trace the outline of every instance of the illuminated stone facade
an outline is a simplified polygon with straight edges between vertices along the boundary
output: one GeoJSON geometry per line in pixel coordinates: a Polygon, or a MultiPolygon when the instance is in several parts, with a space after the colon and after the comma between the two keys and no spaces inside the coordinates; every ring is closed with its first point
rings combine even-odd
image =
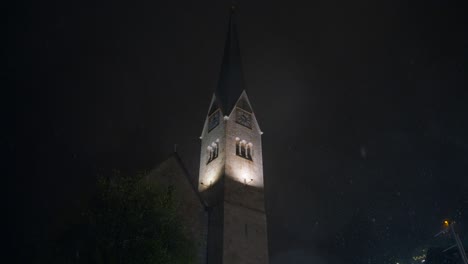
{"type": "Polygon", "coordinates": [[[187,187],[190,177],[180,162],[163,163],[161,169],[156,169],[152,178],[164,183],[164,179],[178,180],[170,183],[178,190],[182,190],[181,199],[187,206],[183,208],[184,220],[191,231],[191,235],[197,242],[200,263],[217,264],[268,264],[267,223],[265,209],[261,131],[244,87],[241,65],[240,52],[234,18],[233,10],[230,17],[229,27],[218,86],[212,98],[200,138],[201,142],[199,176],[194,188],[196,195],[187,187]]]}
{"type": "MultiPolygon", "coordinates": [[[[263,168],[261,138],[262,133],[253,112],[245,111],[240,107],[252,109],[245,90],[243,91],[231,112],[225,115],[221,109],[217,109],[207,116],[201,138],[200,169],[198,189],[208,205],[213,215],[218,215],[217,219],[213,219],[207,233],[218,233],[209,237],[208,245],[209,249],[208,263],[268,263],[268,252],[267,231],[264,196],[263,191],[263,168]],[[215,141],[219,143],[219,152],[217,158],[210,161],[210,148],[215,141]],[[224,116],[214,128],[209,122],[211,115],[220,113],[224,116]],[[239,108],[249,114],[251,122],[243,122],[239,117],[239,108]],[[244,147],[243,151],[239,150],[242,145],[244,147]]],[[[211,110],[217,99],[214,94],[210,108],[211,110]]]]}
{"type": "Polygon", "coordinates": [[[208,213],[207,259],[209,264],[251,264],[261,264],[268,263],[268,247],[266,215],[265,211],[261,131],[244,87],[239,46],[237,35],[234,13],[231,12],[229,27],[218,85],[210,104],[201,135],[200,169],[198,183],[198,190],[206,204],[208,213]]]}

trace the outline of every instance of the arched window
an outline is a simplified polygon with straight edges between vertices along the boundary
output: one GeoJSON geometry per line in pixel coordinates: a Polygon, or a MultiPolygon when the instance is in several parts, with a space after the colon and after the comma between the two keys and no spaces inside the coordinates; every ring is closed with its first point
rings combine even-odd
{"type": "Polygon", "coordinates": [[[253,147],[252,149],[253,144],[252,143],[248,143],[247,146],[247,151],[246,155],[248,159],[252,160],[253,152],[253,147]]]}
{"type": "Polygon", "coordinates": [[[211,143],[207,148],[207,164],[209,163],[218,157],[219,151],[219,139],[217,139],[217,140],[211,143]]]}
{"type": "Polygon", "coordinates": [[[241,152],[242,153],[240,153],[242,157],[246,157],[246,142],[245,140],[241,140],[240,142],[241,152]]]}
{"type": "Polygon", "coordinates": [[[239,139],[241,138],[236,137],[236,155],[244,158],[250,160],[252,160],[253,152],[253,144],[244,140],[239,139]]]}
{"type": "Polygon", "coordinates": [[[210,146],[207,147],[207,152],[208,160],[211,160],[212,154],[212,147],[210,146]]]}

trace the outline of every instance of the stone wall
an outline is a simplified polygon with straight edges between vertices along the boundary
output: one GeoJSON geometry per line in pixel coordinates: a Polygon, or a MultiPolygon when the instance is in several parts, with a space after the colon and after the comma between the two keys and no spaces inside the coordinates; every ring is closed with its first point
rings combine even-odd
{"type": "Polygon", "coordinates": [[[268,247],[266,219],[265,213],[258,211],[225,201],[224,206],[224,238],[223,243],[224,247],[223,256],[223,264],[263,264],[268,263],[268,247]]]}
{"type": "MultiPolygon", "coordinates": [[[[261,131],[253,112],[252,117],[251,128],[246,127],[237,123],[236,115],[237,111],[233,111],[226,125],[226,162],[224,188],[224,240],[223,263],[228,264],[240,263],[245,264],[255,263],[259,264],[268,263],[268,248],[267,227],[263,186],[263,169],[261,131]],[[253,147],[252,161],[236,155],[236,138],[250,142],[253,147]]],[[[238,102],[247,102],[251,108],[245,91],[238,102]]]]}
{"type": "MultiPolygon", "coordinates": [[[[263,167],[261,139],[261,132],[253,112],[252,116],[251,129],[236,122],[236,106],[229,116],[221,119],[218,126],[208,132],[208,124],[209,116],[207,116],[201,138],[200,167],[199,184],[198,189],[209,206],[210,218],[208,232],[208,264],[226,263],[245,264],[253,263],[260,264],[268,263],[268,246],[267,227],[263,186],[263,167]],[[253,151],[251,157],[246,158],[236,154],[236,137],[252,144],[253,151]],[[219,138],[219,153],[217,158],[207,163],[207,147],[219,138]]],[[[244,90],[237,103],[242,105],[242,109],[252,110],[247,95],[244,90]]]]}

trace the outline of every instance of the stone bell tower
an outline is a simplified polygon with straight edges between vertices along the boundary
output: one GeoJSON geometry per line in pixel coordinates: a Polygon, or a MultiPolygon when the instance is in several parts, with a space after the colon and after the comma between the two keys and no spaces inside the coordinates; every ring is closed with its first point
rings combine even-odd
{"type": "Polygon", "coordinates": [[[201,152],[198,190],[208,206],[209,213],[208,234],[208,246],[207,259],[209,264],[230,263],[236,264],[253,263],[257,264],[268,263],[268,250],[267,227],[263,186],[263,169],[262,160],[261,131],[244,87],[238,38],[237,33],[234,8],[231,8],[229,27],[226,40],[218,85],[211,101],[201,136],[201,152]]]}

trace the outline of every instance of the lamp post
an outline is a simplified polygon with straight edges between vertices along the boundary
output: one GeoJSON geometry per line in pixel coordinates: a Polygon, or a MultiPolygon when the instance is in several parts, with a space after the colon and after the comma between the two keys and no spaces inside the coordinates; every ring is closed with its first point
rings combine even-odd
{"type": "Polygon", "coordinates": [[[463,264],[468,264],[468,260],[467,256],[460,239],[458,235],[455,231],[454,229],[455,221],[451,222],[451,223],[447,220],[445,220],[444,223],[444,229],[443,229],[437,234],[434,236],[436,237],[442,234],[447,234],[445,233],[451,232],[452,236],[454,239],[456,243],[443,251],[444,252],[455,247],[457,247],[459,251],[463,264]]]}

